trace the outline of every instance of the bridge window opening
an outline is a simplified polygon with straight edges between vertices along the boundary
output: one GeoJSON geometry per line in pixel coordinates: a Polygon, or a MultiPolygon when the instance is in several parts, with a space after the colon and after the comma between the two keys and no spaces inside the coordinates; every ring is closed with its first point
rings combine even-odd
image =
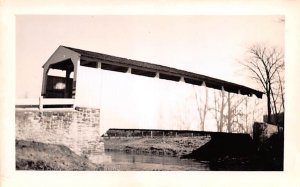
{"type": "Polygon", "coordinates": [[[98,62],[94,61],[90,61],[82,60],[80,62],[81,67],[82,66],[94,68],[98,68],[98,62]]]}
{"type": "Polygon", "coordinates": [[[61,77],[65,77],[66,73],[66,71],[65,70],[61,70],[50,68],[47,74],[49,76],[61,77]]]}
{"type": "Polygon", "coordinates": [[[119,66],[115,65],[113,65],[105,63],[101,63],[101,69],[106,70],[114,71],[118,72],[122,72],[124,73],[128,71],[128,67],[119,66]]]}
{"type": "Polygon", "coordinates": [[[150,77],[155,77],[156,73],[156,72],[147,71],[138,69],[134,69],[134,67],[131,71],[132,74],[145,76],[150,77]]]}
{"type": "Polygon", "coordinates": [[[233,87],[227,87],[229,86],[225,87],[224,88],[225,91],[237,94],[239,94],[239,90],[233,87]]]}
{"type": "Polygon", "coordinates": [[[164,79],[168,80],[177,81],[178,82],[179,81],[181,77],[179,76],[170,75],[162,73],[160,73],[159,76],[160,79],[164,79]]]}
{"type": "Polygon", "coordinates": [[[195,85],[202,86],[203,85],[203,81],[199,81],[194,79],[186,78],[184,78],[184,81],[187,83],[195,85]]]}
{"type": "Polygon", "coordinates": [[[222,88],[222,87],[224,87],[219,84],[215,84],[207,82],[206,85],[206,87],[215,89],[222,90],[222,88]]]}
{"type": "Polygon", "coordinates": [[[74,72],[73,70],[70,74],[70,78],[74,79],[74,72]]]}
{"type": "Polygon", "coordinates": [[[54,85],[53,89],[58,90],[64,90],[66,86],[67,85],[63,82],[58,82],[54,85]]]}

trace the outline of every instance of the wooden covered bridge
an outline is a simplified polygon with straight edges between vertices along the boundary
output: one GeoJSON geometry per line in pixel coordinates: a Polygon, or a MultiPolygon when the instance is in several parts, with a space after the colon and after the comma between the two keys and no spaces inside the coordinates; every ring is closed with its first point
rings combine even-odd
{"type": "Polygon", "coordinates": [[[83,83],[79,86],[78,82],[84,77],[93,76],[88,74],[80,75],[80,69],[87,67],[97,69],[106,70],[137,75],[174,81],[182,81],[186,83],[200,86],[205,84],[206,87],[225,91],[238,94],[250,96],[254,95],[258,98],[262,98],[263,93],[257,90],[245,86],[210,77],[182,70],[160,65],[113,56],[64,46],[60,46],[48,60],[44,65],[42,89],[41,95],[45,98],[71,98],[75,99],[75,106],[76,104],[76,100],[82,97],[78,92],[86,89],[83,83]],[[60,77],[48,75],[50,69],[62,70],[66,72],[64,77],[60,77]]]}

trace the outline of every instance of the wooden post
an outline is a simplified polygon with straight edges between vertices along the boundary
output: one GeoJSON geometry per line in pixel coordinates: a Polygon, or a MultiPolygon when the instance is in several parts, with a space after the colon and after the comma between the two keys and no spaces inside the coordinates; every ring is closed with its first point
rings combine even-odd
{"type": "Polygon", "coordinates": [[[131,67],[128,67],[127,72],[125,72],[131,74],[131,67]]]}
{"type": "Polygon", "coordinates": [[[43,73],[43,77],[42,88],[41,95],[44,96],[46,95],[46,91],[47,83],[48,76],[47,75],[49,70],[49,66],[46,65],[44,68],[43,73]]]}
{"type": "Polygon", "coordinates": [[[42,110],[43,108],[43,102],[42,104],[43,100],[42,96],[40,96],[39,99],[39,110],[42,110]]]}
{"type": "Polygon", "coordinates": [[[64,98],[67,98],[72,97],[72,87],[70,91],[70,85],[69,83],[71,71],[70,70],[66,70],[65,85],[64,94],[64,98]]]}

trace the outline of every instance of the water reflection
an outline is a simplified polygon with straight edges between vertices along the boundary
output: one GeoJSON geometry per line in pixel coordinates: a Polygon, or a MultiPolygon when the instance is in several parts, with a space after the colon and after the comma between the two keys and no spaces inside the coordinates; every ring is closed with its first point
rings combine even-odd
{"type": "Polygon", "coordinates": [[[105,155],[110,158],[110,159],[103,163],[104,169],[110,171],[114,170],[127,171],[180,171],[190,171],[209,170],[209,164],[202,162],[197,162],[192,160],[186,159],[182,159],[175,157],[162,156],[148,155],[137,154],[133,153],[113,152],[105,152],[105,155]]]}

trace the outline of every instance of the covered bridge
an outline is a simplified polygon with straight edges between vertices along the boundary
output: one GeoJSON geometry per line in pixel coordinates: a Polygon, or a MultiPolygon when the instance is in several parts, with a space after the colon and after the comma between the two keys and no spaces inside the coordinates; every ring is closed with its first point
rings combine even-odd
{"type": "MultiPolygon", "coordinates": [[[[263,111],[258,104],[263,93],[259,91],[245,86],[195,73],[155,64],[118,57],[64,46],[59,46],[57,49],[43,66],[44,70],[42,88],[42,97],[47,99],[52,98],[59,102],[63,102],[67,98],[72,99],[72,107],[83,107],[88,108],[101,109],[101,131],[104,132],[110,128],[136,128],[186,130],[203,130],[237,132],[249,132],[254,121],[261,121],[263,111]],[[199,104],[199,98],[208,102],[199,104]],[[203,113],[204,110],[210,110],[205,117],[203,113]],[[56,71],[61,74],[58,76],[50,72],[56,71]],[[195,98],[196,89],[199,97],[195,98]],[[205,90],[209,90],[205,95],[205,90]],[[194,88],[193,85],[199,85],[194,88]]],[[[59,106],[70,107],[71,105],[61,105],[59,106]]],[[[44,104],[43,107],[50,107],[44,104]]]]}
{"type": "Polygon", "coordinates": [[[74,48],[63,46],[59,46],[52,56],[50,57],[44,65],[42,89],[41,95],[45,98],[74,98],[76,106],[76,100],[80,100],[80,91],[88,89],[83,85],[79,86],[78,82],[85,77],[93,75],[89,74],[81,74],[80,70],[87,67],[90,68],[106,70],[137,75],[174,81],[182,81],[186,83],[200,86],[204,84],[206,87],[225,91],[238,94],[250,96],[254,95],[258,98],[262,98],[263,93],[254,89],[241,85],[214,78],[190,72],[169,67],[150,63],[123,58],[74,48]],[[47,73],[52,69],[61,70],[65,71],[65,77],[52,76],[47,73]]]}

